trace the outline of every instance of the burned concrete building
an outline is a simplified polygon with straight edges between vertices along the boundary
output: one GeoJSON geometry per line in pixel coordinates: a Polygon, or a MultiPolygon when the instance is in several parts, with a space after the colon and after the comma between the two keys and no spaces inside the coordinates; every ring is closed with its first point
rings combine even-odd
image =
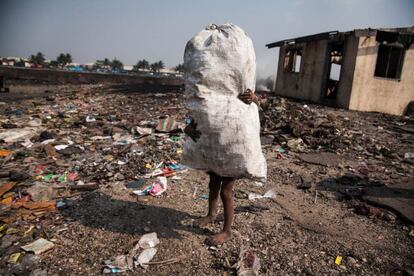
{"type": "Polygon", "coordinates": [[[404,113],[409,103],[414,100],[414,27],[406,28],[380,29],[367,29],[344,32],[334,31],[279,41],[265,45],[269,48],[280,47],[278,68],[274,91],[279,95],[327,105],[362,111],[374,111],[400,115],[404,113]]]}

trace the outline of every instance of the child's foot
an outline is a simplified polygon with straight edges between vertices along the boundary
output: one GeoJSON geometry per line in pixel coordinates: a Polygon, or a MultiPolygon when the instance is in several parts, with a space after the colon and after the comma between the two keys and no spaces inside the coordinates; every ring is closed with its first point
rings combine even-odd
{"type": "Polygon", "coordinates": [[[199,218],[199,219],[195,221],[195,225],[199,227],[203,227],[209,224],[214,222],[214,217],[212,216],[204,216],[206,217],[199,218]]]}
{"type": "Polygon", "coordinates": [[[219,233],[212,236],[211,241],[214,245],[220,245],[226,242],[232,238],[232,236],[231,232],[225,231],[223,231],[219,233]]]}

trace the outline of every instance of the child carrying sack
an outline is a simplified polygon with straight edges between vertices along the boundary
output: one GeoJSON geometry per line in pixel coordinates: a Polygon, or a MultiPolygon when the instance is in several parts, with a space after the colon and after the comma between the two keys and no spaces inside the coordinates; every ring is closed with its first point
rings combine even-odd
{"type": "Polygon", "coordinates": [[[201,132],[200,138],[195,142],[188,136],[184,143],[184,149],[183,164],[196,169],[211,171],[223,177],[248,178],[265,183],[267,171],[266,162],[261,149],[260,136],[260,124],[257,104],[247,104],[238,99],[239,95],[244,93],[248,89],[255,90],[255,55],[252,41],[240,27],[230,24],[218,25],[210,25],[200,32],[187,43],[184,54],[185,82],[185,91],[189,113],[197,125],[197,130],[201,132]]]}

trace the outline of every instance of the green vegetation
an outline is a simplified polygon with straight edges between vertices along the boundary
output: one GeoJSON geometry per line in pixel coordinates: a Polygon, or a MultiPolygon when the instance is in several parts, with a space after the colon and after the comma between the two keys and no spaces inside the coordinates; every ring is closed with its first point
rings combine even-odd
{"type": "Polygon", "coordinates": [[[159,62],[152,63],[150,66],[150,68],[151,72],[155,73],[159,73],[161,69],[164,69],[165,67],[164,63],[161,61],[157,61],[159,62]]]}
{"type": "Polygon", "coordinates": [[[134,64],[133,71],[147,70],[150,69],[150,65],[148,61],[145,59],[141,60],[139,60],[135,66],[134,64]]]}
{"type": "Polygon", "coordinates": [[[182,73],[184,73],[184,65],[183,64],[179,64],[174,68],[175,70],[176,71],[182,73]]]}
{"type": "Polygon", "coordinates": [[[36,64],[34,65],[40,66],[38,65],[43,66],[45,63],[45,58],[43,54],[44,53],[39,52],[35,55],[31,55],[29,59],[31,63],[36,64]]]}
{"type": "Polygon", "coordinates": [[[56,61],[59,66],[63,67],[67,65],[68,64],[72,63],[73,59],[72,61],[72,57],[69,53],[63,54],[65,53],[61,53],[57,58],[56,61]]]}

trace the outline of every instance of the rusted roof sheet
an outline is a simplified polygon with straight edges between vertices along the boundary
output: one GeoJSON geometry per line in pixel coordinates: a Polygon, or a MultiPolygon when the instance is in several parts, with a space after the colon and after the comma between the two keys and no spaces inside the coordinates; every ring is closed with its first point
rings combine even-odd
{"type": "Polygon", "coordinates": [[[289,39],[287,39],[275,42],[268,44],[266,44],[266,47],[270,49],[271,48],[278,47],[282,46],[286,44],[291,44],[309,41],[324,39],[329,38],[339,33],[338,31],[331,31],[329,32],[325,32],[312,35],[305,36],[289,39]]]}
{"type": "Polygon", "coordinates": [[[347,35],[353,33],[356,37],[365,36],[375,36],[378,30],[386,31],[390,31],[402,33],[414,33],[414,26],[412,27],[385,28],[371,29],[373,28],[360,29],[356,29],[351,31],[345,32],[334,31],[326,32],[305,36],[294,38],[277,41],[272,43],[266,44],[266,47],[270,49],[270,48],[279,47],[288,44],[293,44],[298,43],[318,40],[325,39],[329,39],[343,35],[347,35]]]}

